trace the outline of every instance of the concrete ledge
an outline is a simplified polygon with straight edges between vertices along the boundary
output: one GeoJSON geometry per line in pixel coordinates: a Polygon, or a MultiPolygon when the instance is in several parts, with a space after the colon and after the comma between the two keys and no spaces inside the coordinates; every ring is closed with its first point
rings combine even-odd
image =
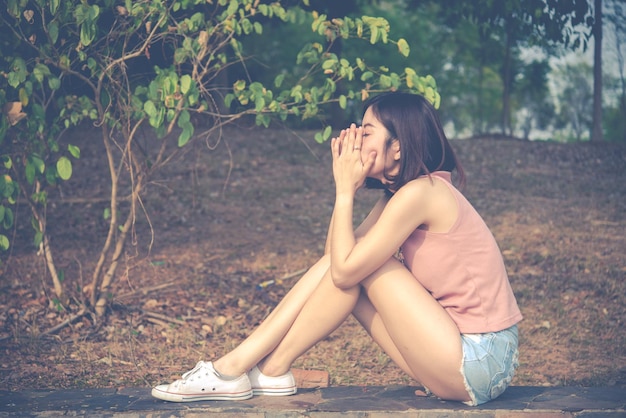
{"type": "Polygon", "coordinates": [[[297,395],[286,397],[255,397],[246,401],[207,401],[187,403],[170,403],[151,398],[149,388],[49,390],[37,390],[18,392],[0,391],[0,417],[52,417],[63,416],[151,418],[172,417],[271,417],[281,418],[304,417],[322,418],[339,416],[343,417],[376,418],[399,416],[420,418],[443,417],[493,417],[504,418],[531,417],[554,418],[573,417],[597,418],[606,417],[626,417],[626,389],[617,387],[511,387],[496,401],[477,407],[469,407],[459,403],[442,401],[432,397],[419,397],[414,395],[415,387],[399,386],[382,387],[372,386],[352,386],[300,390],[297,395]]]}

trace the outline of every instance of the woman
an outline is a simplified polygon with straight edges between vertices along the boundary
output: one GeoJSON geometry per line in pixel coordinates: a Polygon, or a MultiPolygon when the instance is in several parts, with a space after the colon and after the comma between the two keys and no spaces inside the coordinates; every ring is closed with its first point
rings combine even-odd
{"type": "Polygon", "coordinates": [[[158,398],[177,402],[223,399],[247,399],[254,395],[291,395],[297,390],[290,368],[295,359],[333,331],[351,314],[401,369],[442,399],[462,401],[470,405],[477,405],[495,398],[507,388],[517,365],[517,324],[522,318],[508,280],[500,251],[490,231],[471,205],[451,183],[451,171],[456,170],[462,183],[465,177],[432,106],[422,96],[398,92],[378,95],[366,103],[362,127],[351,126],[331,140],[336,196],[327,239],[325,255],[299,280],[262,324],[234,350],[212,362],[200,362],[173,384],[156,386],[151,393],[158,398]],[[385,193],[358,228],[352,229],[354,193],[366,183],[386,189],[385,193]]]}

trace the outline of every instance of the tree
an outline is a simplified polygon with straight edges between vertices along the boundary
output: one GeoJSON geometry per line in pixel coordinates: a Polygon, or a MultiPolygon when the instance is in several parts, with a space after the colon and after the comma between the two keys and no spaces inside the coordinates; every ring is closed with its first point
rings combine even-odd
{"type": "MultiPolygon", "coordinates": [[[[593,71],[590,65],[584,62],[580,62],[575,64],[563,64],[556,68],[554,77],[559,93],[557,98],[559,105],[557,113],[557,128],[574,133],[574,139],[578,141],[582,140],[590,132],[593,121],[592,115],[593,103],[593,86],[590,82],[592,71],[593,71]]],[[[567,133],[564,140],[569,140],[569,136],[567,133]]]]}
{"type": "MultiPolygon", "coordinates": [[[[584,29],[592,24],[587,0],[503,0],[499,1],[487,0],[468,1],[460,0],[443,0],[437,2],[446,23],[454,30],[462,20],[467,20],[477,25],[482,40],[492,39],[498,42],[501,49],[499,53],[502,89],[500,127],[502,134],[512,133],[511,118],[512,109],[511,102],[511,95],[514,88],[515,72],[514,60],[518,47],[530,45],[539,45],[547,49],[558,43],[574,49],[585,45],[588,34],[584,29]]],[[[411,8],[431,0],[410,0],[408,4],[411,8]]]]}
{"type": "MultiPolygon", "coordinates": [[[[217,0],[131,1],[95,0],[91,2],[63,2],[59,0],[9,0],[0,15],[2,68],[7,68],[0,79],[0,137],[2,166],[0,176],[0,226],[6,231],[13,226],[13,210],[20,194],[31,208],[36,245],[42,249],[54,285],[55,303],[67,308],[71,302],[62,274],[57,271],[46,225],[45,208],[56,185],[72,176],[72,167],[80,156],[79,144],[67,144],[62,134],[73,127],[89,122],[98,128],[106,153],[110,184],[109,203],[103,214],[109,225],[91,274],[91,282],[83,289],[88,299],[78,304],[79,314],[93,310],[99,315],[105,314],[112,283],[129,238],[134,233],[135,221],[151,178],[161,168],[172,161],[176,151],[195,139],[218,135],[223,127],[245,117],[252,117],[259,126],[320,117],[330,103],[346,108],[348,100],[362,100],[374,92],[403,88],[422,93],[438,107],[439,97],[433,77],[421,77],[410,68],[397,72],[383,66],[373,66],[357,56],[353,61],[338,56],[328,47],[338,40],[359,39],[366,44],[391,44],[396,51],[408,56],[409,46],[404,39],[392,40],[387,20],[369,16],[328,19],[326,15],[297,6],[283,7],[280,3],[255,0],[217,0]],[[277,73],[269,86],[248,75],[232,80],[234,70],[248,65],[241,44],[246,37],[261,36],[266,25],[299,22],[304,19],[319,40],[305,44],[296,57],[297,78],[291,79],[286,72],[277,73]],[[345,80],[360,80],[360,87],[336,96],[337,84],[345,80]],[[208,121],[200,132],[191,121],[196,114],[208,121]],[[137,138],[145,133],[150,143],[144,147],[137,138]]],[[[322,142],[332,134],[330,125],[314,136],[322,142]]],[[[5,249],[11,244],[8,235],[1,233],[0,248],[5,249]]]]}
{"type": "Polygon", "coordinates": [[[545,60],[535,60],[522,67],[521,76],[516,86],[515,96],[519,98],[519,125],[523,133],[523,139],[529,139],[530,133],[533,129],[543,129],[547,127],[554,116],[555,111],[554,106],[548,99],[548,81],[549,63],[545,60]]]}
{"type": "Polygon", "coordinates": [[[609,99],[616,99],[617,103],[613,106],[608,107],[604,113],[606,120],[605,124],[607,137],[616,140],[620,140],[626,142],[626,63],[624,57],[624,50],[626,46],[626,5],[622,2],[618,0],[605,2],[606,8],[606,13],[602,15],[606,18],[606,22],[609,26],[608,35],[612,32],[613,36],[614,56],[617,72],[616,76],[609,78],[608,90],[616,93],[617,97],[609,97],[609,99]],[[614,80],[614,84],[610,83],[614,80]]]}
{"type": "Polygon", "coordinates": [[[603,27],[602,18],[602,0],[594,0],[594,19],[593,30],[594,44],[593,89],[593,126],[591,136],[591,140],[595,142],[602,141],[603,137],[602,122],[602,38],[603,27]]]}

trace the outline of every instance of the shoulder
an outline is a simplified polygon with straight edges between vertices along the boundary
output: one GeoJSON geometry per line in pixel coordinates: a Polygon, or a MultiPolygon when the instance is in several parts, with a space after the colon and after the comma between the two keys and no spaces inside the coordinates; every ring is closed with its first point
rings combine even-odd
{"type": "Polygon", "coordinates": [[[408,201],[416,203],[426,199],[432,194],[436,186],[434,178],[430,178],[427,176],[423,176],[408,182],[397,191],[394,194],[390,200],[393,201],[408,201]]]}
{"type": "Polygon", "coordinates": [[[457,220],[459,211],[459,205],[457,199],[450,186],[445,180],[434,176],[424,176],[409,182],[397,191],[388,205],[398,209],[397,213],[403,213],[409,216],[416,216],[419,225],[424,224],[433,232],[447,232],[457,220]]]}
{"type": "Polygon", "coordinates": [[[384,210],[389,216],[406,221],[410,219],[418,222],[415,227],[424,222],[430,211],[429,208],[433,193],[433,182],[427,177],[421,177],[405,184],[391,196],[385,206],[384,210]]]}

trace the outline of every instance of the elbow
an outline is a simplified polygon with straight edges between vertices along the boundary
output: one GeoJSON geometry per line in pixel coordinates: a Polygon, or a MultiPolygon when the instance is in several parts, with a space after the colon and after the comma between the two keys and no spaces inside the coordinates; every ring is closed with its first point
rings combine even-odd
{"type": "Polygon", "coordinates": [[[346,290],[356,285],[352,277],[344,272],[339,271],[335,268],[331,268],[330,272],[333,283],[336,287],[342,290],[346,290]]]}

